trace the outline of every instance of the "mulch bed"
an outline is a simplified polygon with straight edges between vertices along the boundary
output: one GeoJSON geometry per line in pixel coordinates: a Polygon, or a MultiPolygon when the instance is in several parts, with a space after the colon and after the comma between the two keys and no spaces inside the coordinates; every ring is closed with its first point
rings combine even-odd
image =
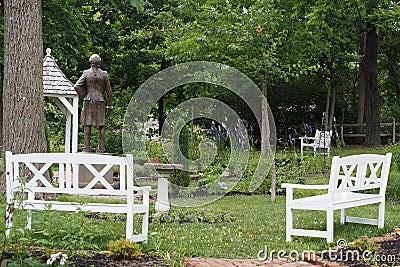
{"type": "Polygon", "coordinates": [[[382,237],[370,238],[371,242],[376,242],[380,247],[376,253],[376,259],[368,254],[364,254],[368,257],[366,261],[363,257],[363,253],[359,251],[358,252],[359,257],[355,256],[352,256],[355,250],[351,248],[346,248],[338,251],[329,255],[324,255],[324,261],[336,262],[341,265],[352,267],[359,267],[380,266],[384,267],[389,266],[400,266],[400,239],[399,232],[394,232],[396,233],[388,234],[382,237]],[[369,258],[376,260],[368,261],[369,258]]]}
{"type": "MultiPolygon", "coordinates": [[[[138,256],[131,259],[123,259],[111,256],[107,253],[96,253],[92,254],[84,256],[76,256],[67,260],[67,266],[84,267],[134,267],[132,266],[138,267],[169,266],[163,258],[151,253],[142,254],[138,256]]],[[[32,250],[28,255],[39,259],[42,264],[46,264],[48,258],[43,251],[32,250]]],[[[5,253],[2,260],[7,261],[6,259],[12,257],[12,255],[5,253]]]]}
{"type": "Polygon", "coordinates": [[[165,262],[165,260],[159,257],[150,254],[146,254],[127,260],[119,259],[108,256],[104,254],[98,253],[89,258],[85,258],[80,260],[73,260],[71,265],[71,261],[69,266],[84,267],[122,267],[126,266],[128,267],[133,266],[138,267],[169,266],[165,262]]]}

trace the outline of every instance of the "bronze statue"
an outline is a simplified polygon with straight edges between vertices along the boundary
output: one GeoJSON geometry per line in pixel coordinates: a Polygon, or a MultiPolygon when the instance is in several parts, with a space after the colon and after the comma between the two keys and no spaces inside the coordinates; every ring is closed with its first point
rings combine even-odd
{"type": "Polygon", "coordinates": [[[93,54],[90,58],[91,68],[84,71],[82,75],[77,82],[74,87],[80,97],[83,98],[83,107],[81,115],[81,122],[84,128],[84,148],[83,152],[90,152],[91,127],[94,126],[98,127],[98,153],[104,153],[105,129],[106,115],[108,116],[112,109],[112,93],[108,75],[107,72],[100,69],[101,58],[97,54],[93,54]],[[106,91],[107,99],[107,105],[105,104],[104,93],[106,91]]]}

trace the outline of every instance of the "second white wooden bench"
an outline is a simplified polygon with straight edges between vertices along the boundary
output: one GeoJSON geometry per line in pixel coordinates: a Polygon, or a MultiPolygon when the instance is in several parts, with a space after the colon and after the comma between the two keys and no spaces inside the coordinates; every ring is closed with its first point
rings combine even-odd
{"type": "Polygon", "coordinates": [[[333,157],[330,176],[330,181],[328,185],[309,185],[284,183],[281,187],[286,188],[286,241],[291,241],[293,235],[302,236],[325,237],[328,243],[333,241],[334,215],[334,210],[341,210],[341,223],[350,222],[376,225],[380,228],[384,228],[385,195],[392,155],[390,152],[385,155],[366,154],[358,155],[354,155],[341,158],[337,156],[333,157]],[[315,230],[297,229],[293,227],[293,210],[319,210],[326,211],[326,220],[327,222],[326,231],[315,230]],[[347,216],[346,209],[349,208],[372,204],[377,203],[379,208],[378,219],[363,218],[347,216]],[[293,189],[325,189],[329,191],[325,194],[317,195],[294,199],[293,196],[293,189]],[[377,192],[370,193],[365,190],[375,189],[377,192]]]}

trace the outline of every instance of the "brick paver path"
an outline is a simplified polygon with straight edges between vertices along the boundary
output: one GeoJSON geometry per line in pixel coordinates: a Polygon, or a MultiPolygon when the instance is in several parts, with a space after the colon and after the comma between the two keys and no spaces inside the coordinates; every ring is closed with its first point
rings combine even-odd
{"type": "Polygon", "coordinates": [[[226,259],[204,258],[192,258],[187,260],[189,266],[194,267],[226,267],[224,266],[231,267],[282,267],[303,267],[318,266],[322,265],[316,265],[306,262],[302,261],[294,262],[290,262],[278,260],[268,261],[262,261],[250,259],[226,259]]]}

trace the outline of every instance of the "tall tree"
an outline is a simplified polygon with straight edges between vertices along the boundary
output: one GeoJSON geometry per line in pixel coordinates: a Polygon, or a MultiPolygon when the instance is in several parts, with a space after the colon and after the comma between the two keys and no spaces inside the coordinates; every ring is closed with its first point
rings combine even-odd
{"type": "Polygon", "coordinates": [[[366,97],[365,100],[365,105],[366,137],[364,145],[368,147],[381,145],[380,132],[380,100],[378,90],[378,73],[377,69],[378,57],[378,36],[375,23],[371,17],[367,17],[377,8],[377,0],[370,0],[367,6],[366,42],[363,62],[364,66],[364,76],[366,97]]]}
{"type": "Polygon", "coordinates": [[[4,0],[4,72],[3,95],[3,149],[15,153],[46,152],[46,142],[44,126],[43,95],[42,69],[43,51],[42,32],[41,9],[41,0],[30,0],[22,1],[4,0]]]}

